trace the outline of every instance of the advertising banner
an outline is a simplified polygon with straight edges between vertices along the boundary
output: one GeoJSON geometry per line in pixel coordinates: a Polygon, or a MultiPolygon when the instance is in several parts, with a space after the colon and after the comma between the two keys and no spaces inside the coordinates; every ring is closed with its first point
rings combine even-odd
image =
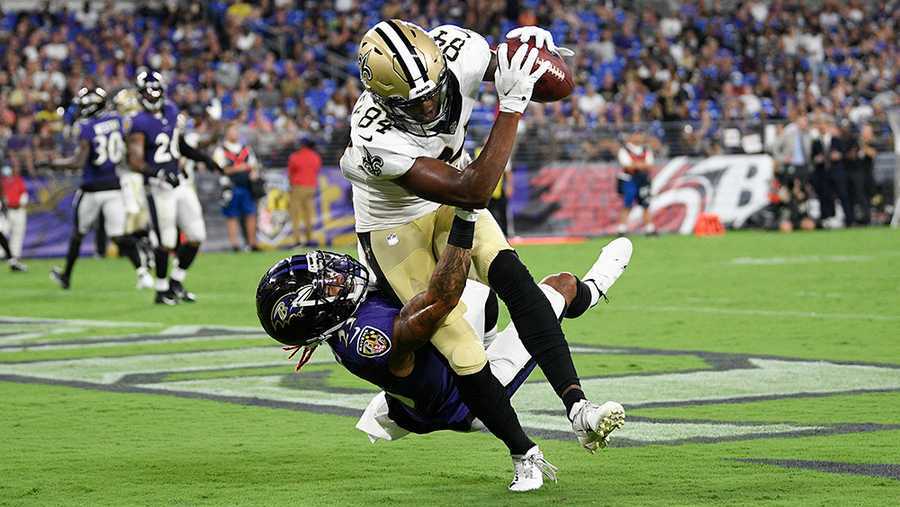
{"type": "MultiPolygon", "coordinates": [[[[28,207],[28,219],[23,252],[23,257],[61,257],[65,255],[74,226],[73,204],[80,180],[77,175],[57,174],[51,177],[40,177],[27,180],[31,203],[28,207]]],[[[320,171],[318,191],[315,198],[313,243],[318,246],[347,246],[355,243],[351,185],[342,176],[337,167],[325,167],[320,171]]],[[[266,194],[258,203],[258,243],[265,248],[289,247],[292,243],[292,227],[289,212],[289,187],[285,170],[264,170],[266,194]]],[[[194,184],[201,202],[207,230],[207,240],[202,247],[208,251],[230,249],[220,200],[221,192],[217,177],[204,173],[196,175],[194,184]]],[[[81,255],[92,255],[96,253],[96,228],[85,237],[81,247],[81,255]]]]}
{"type": "MultiPolygon", "coordinates": [[[[661,165],[653,172],[650,202],[651,218],[658,231],[691,234],[700,213],[715,213],[727,227],[741,228],[750,216],[767,206],[773,174],[773,160],[768,155],[724,155],[701,159],[675,158],[661,165]]],[[[622,197],[618,195],[616,178],[621,169],[616,163],[561,163],[545,166],[534,172],[517,170],[511,207],[516,234],[524,236],[596,236],[616,233],[622,207],[622,197]]],[[[629,229],[633,231],[641,228],[641,209],[635,206],[628,219],[629,229]]]]}

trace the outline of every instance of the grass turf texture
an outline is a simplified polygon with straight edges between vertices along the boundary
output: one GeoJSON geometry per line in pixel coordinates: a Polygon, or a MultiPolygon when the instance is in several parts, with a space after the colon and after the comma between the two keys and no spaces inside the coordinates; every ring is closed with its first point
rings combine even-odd
{"type": "MultiPolygon", "coordinates": [[[[251,504],[264,505],[389,504],[597,504],[794,504],[887,505],[900,496],[900,481],[738,462],[739,458],[817,460],[853,463],[899,463],[900,430],[617,448],[590,457],[571,440],[539,439],[548,459],[561,468],[560,482],[534,494],[514,496],[504,491],[511,467],[501,444],[488,435],[440,433],[370,446],[351,417],[141,393],[107,392],[52,385],[0,382],[0,457],[0,505],[251,504]]],[[[874,229],[804,234],[731,233],[721,238],[667,237],[636,240],[632,265],[611,293],[612,302],[564,324],[570,342],[585,345],[765,355],[900,365],[898,291],[900,287],[900,239],[894,230],[874,229]]],[[[126,261],[83,259],[76,267],[72,291],[63,293],[45,277],[51,261],[32,261],[28,275],[0,274],[0,315],[65,319],[90,319],[159,324],[149,327],[102,328],[43,338],[42,342],[156,332],[174,325],[257,326],[252,297],[260,274],[283,253],[200,255],[186,285],[200,297],[199,304],[165,308],[150,305],[151,294],[134,291],[126,261]]],[[[865,423],[899,425],[898,392],[807,397],[740,403],[636,409],[631,416],[720,421],[818,424],[865,423]]],[[[583,376],[616,376],[709,368],[698,355],[624,354],[577,355],[576,361],[583,376]]],[[[193,342],[0,352],[0,362],[96,357],[266,345],[265,341],[237,338],[214,343],[193,342]]],[[[522,247],[519,252],[537,278],[563,269],[581,274],[595,258],[603,240],[579,245],[522,247]]],[[[347,390],[367,387],[332,365],[310,365],[311,380],[287,377],[287,385],[321,382],[347,390]]],[[[169,373],[168,381],[279,374],[276,368],[260,367],[201,373],[169,373]]],[[[286,361],[282,373],[289,376],[292,365],[286,361]]]]}

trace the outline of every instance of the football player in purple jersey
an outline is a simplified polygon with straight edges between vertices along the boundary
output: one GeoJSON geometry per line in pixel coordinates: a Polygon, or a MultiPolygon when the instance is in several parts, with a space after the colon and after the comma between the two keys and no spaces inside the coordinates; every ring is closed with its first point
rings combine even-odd
{"type": "Polygon", "coordinates": [[[128,162],[131,169],[144,175],[154,241],[156,304],[176,305],[179,301],[194,302],[197,298],[183,286],[187,270],[193,262],[206,235],[201,206],[194,188],[185,182],[185,177],[179,163],[183,157],[202,162],[210,169],[221,173],[221,168],[206,154],[190,146],[184,139],[184,128],[186,121],[180,114],[176,105],[165,100],[165,86],[162,76],[156,72],[140,72],[136,81],[142,108],[132,119],[128,134],[128,162]],[[168,272],[169,254],[174,251],[175,258],[170,278],[168,272]],[[186,236],[187,241],[178,245],[178,230],[186,236]]]}
{"type": "MultiPolygon", "coordinates": [[[[424,433],[440,430],[469,431],[490,425],[476,419],[460,397],[455,373],[429,340],[437,326],[461,300],[481,318],[466,318],[479,334],[494,323],[484,324],[485,301],[490,301],[487,288],[471,287],[465,292],[476,213],[458,210],[444,251],[430,279],[428,287],[402,307],[378,291],[369,291],[369,273],[365,266],[346,255],[317,251],[284,259],[267,271],[257,289],[257,316],[268,334],[295,352],[304,349],[297,369],[308,360],[317,345],[327,342],[338,361],[353,374],[384,389],[371,403],[357,426],[374,438],[395,439],[409,432],[424,433]]],[[[575,318],[596,304],[584,284],[593,284],[604,296],[626,267],[633,251],[630,241],[621,237],[607,245],[582,281],[567,272],[547,277],[539,286],[559,317],[575,318]]],[[[511,397],[535,367],[535,362],[522,344],[512,324],[486,345],[492,373],[511,397]]],[[[525,443],[503,439],[513,458],[515,476],[508,488],[516,492],[541,488],[544,476],[555,479],[555,468],[546,461],[541,452],[515,421],[518,435],[525,443]],[[525,453],[515,453],[524,446],[525,453]]],[[[576,436],[590,452],[606,446],[609,434],[624,423],[624,412],[620,404],[607,401],[580,423],[586,430],[576,436]]]]}
{"type": "Polygon", "coordinates": [[[78,257],[83,238],[95,224],[102,212],[106,232],[119,249],[120,255],[129,259],[140,277],[143,269],[137,249],[132,237],[125,234],[125,206],[117,170],[125,158],[124,119],[118,112],[107,110],[107,93],[101,88],[82,88],[74,100],[78,118],[75,125],[79,144],[73,157],[52,161],[51,166],[57,169],[83,169],[80,188],[76,193],[74,208],[74,230],[70,239],[64,269],[54,267],[49,276],[64,289],[69,289],[74,266],[78,257]]]}

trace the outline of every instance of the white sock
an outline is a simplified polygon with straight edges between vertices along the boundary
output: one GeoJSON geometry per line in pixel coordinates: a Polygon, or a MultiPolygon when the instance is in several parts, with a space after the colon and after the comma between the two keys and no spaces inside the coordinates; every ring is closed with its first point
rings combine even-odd
{"type": "Polygon", "coordinates": [[[139,266],[141,267],[136,268],[136,273],[138,277],[142,277],[148,274],[149,274],[149,272],[147,268],[143,266],[139,266]]]}
{"type": "Polygon", "coordinates": [[[627,226],[624,224],[619,224],[618,229],[618,233],[622,233],[623,235],[626,231],[627,233],[627,226]]]}
{"type": "Polygon", "coordinates": [[[187,272],[179,267],[173,266],[171,271],[171,275],[170,275],[172,279],[179,282],[183,282],[186,276],[187,272]]]}
{"type": "Polygon", "coordinates": [[[160,292],[164,292],[169,290],[169,280],[166,278],[157,278],[155,282],[155,290],[160,292]]]}
{"type": "Polygon", "coordinates": [[[650,223],[649,223],[645,226],[645,230],[647,233],[651,233],[655,232],[655,226],[652,222],[650,223]]]}

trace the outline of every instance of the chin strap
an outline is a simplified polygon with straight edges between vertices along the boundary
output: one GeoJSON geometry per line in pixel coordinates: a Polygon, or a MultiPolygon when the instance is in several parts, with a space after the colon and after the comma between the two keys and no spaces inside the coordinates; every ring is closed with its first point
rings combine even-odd
{"type": "Polygon", "coordinates": [[[302,348],[303,351],[294,370],[299,371],[311,358],[311,357],[318,345],[317,343],[313,345],[301,346],[300,345],[292,346],[286,346],[282,347],[283,351],[290,352],[288,359],[292,359],[302,348]]]}

